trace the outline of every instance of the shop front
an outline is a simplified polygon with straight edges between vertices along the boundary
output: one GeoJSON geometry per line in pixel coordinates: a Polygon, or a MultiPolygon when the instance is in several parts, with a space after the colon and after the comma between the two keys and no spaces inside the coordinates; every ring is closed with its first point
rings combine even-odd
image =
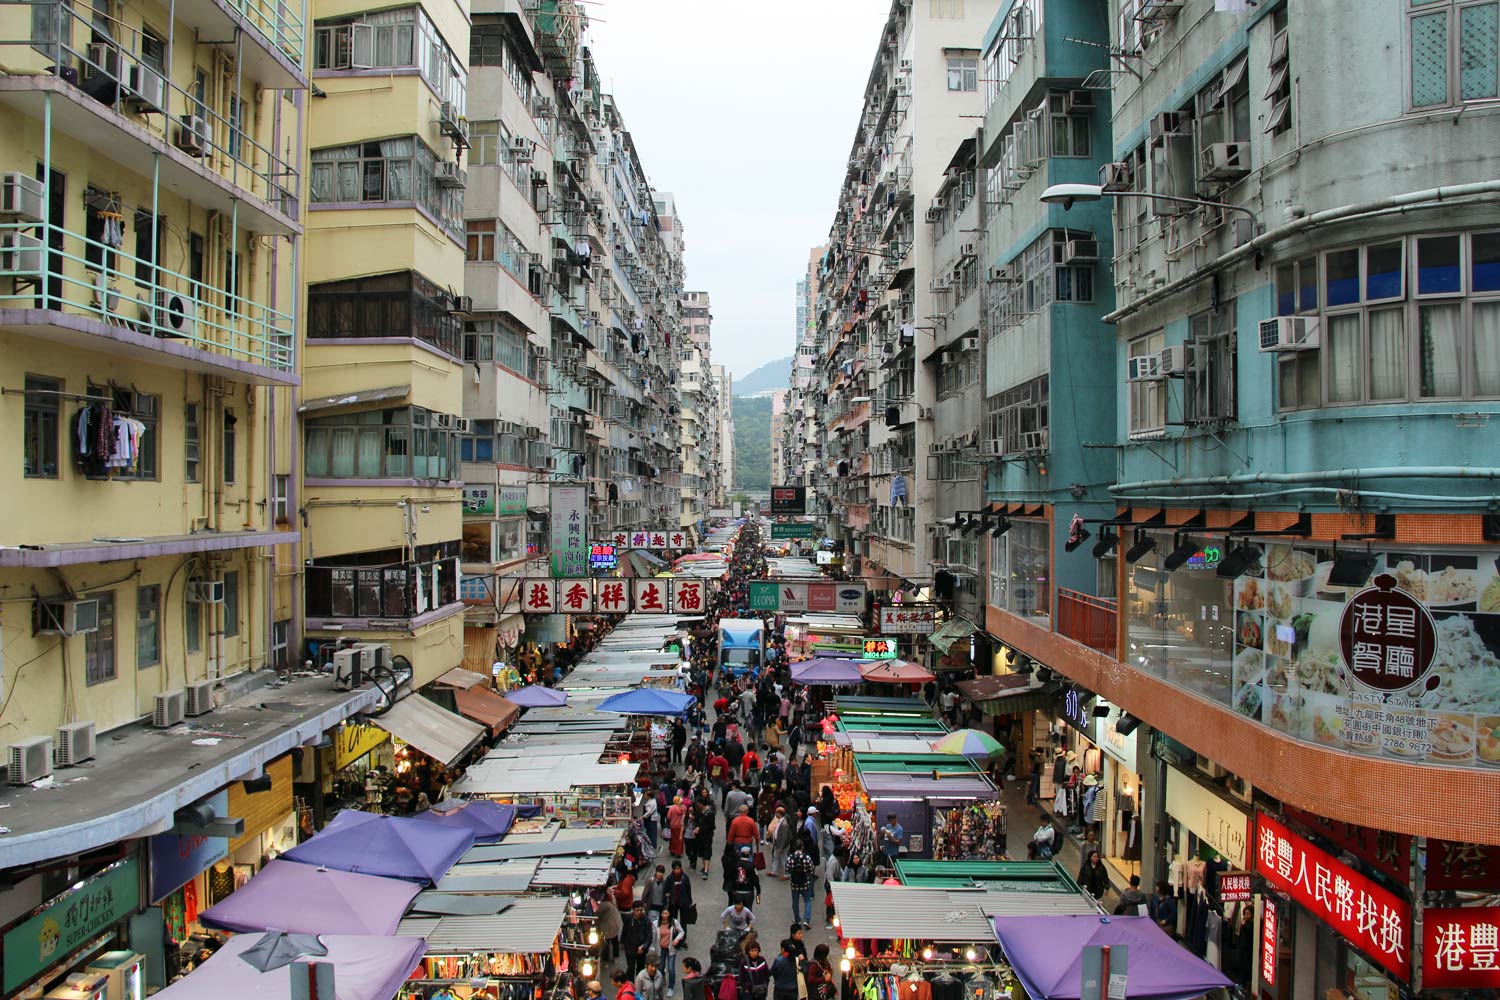
{"type": "Polygon", "coordinates": [[[1070,830],[1078,834],[1094,833],[1104,860],[1116,873],[1116,880],[1122,883],[1142,872],[1143,840],[1148,832],[1141,818],[1142,784],[1137,757],[1137,732],[1118,707],[1073,684],[1064,688],[1054,705],[1049,744],[1052,758],[1037,785],[1039,800],[1067,823],[1070,830]]]}
{"type": "Polygon", "coordinates": [[[996,858],[1005,850],[1006,814],[1003,804],[997,801],[995,788],[980,768],[962,756],[937,754],[853,754],[853,766],[859,785],[858,801],[865,807],[877,828],[886,826],[890,815],[895,815],[906,836],[897,858],[996,858]]]}
{"type": "Polygon", "coordinates": [[[137,858],[129,857],[83,879],[6,930],[3,936],[3,971],[0,975],[0,994],[19,1000],[29,1000],[66,984],[78,991],[70,994],[84,1000],[142,999],[144,954],[132,946],[129,924],[142,903],[142,866],[137,858]],[[115,985],[121,992],[107,992],[115,985]]]}

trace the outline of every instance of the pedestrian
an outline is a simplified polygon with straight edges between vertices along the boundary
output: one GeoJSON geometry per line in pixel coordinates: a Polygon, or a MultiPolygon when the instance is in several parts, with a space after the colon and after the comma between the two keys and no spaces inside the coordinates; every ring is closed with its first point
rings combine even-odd
{"type": "Polygon", "coordinates": [[[605,963],[611,962],[620,955],[620,937],[623,926],[622,916],[612,896],[606,893],[595,909],[595,927],[602,943],[601,950],[601,961],[605,963]]]}
{"type": "Polygon", "coordinates": [[[1148,897],[1140,888],[1141,880],[1139,875],[1131,874],[1128,887],[1121,895],[1121,899],[1113,912],[1117,915],[1123,915],[1136,916],[1145,914],[1148,909],[1148,897]]]}
{"type": "Polygon", "coordinates": [[[1090,855],[1080,870],[1077,881],[1079,885],[1092,895],[1101,904],[1110,886],[1107,872],[1104,868],[1099,854],[1095,853],[1090,855]]]}
{"type": "Polygon", "coordinates": [[[788,939],[781,942],[780,951],[770,968],[774,1000],[798,1000],[799,990],[799,964],[793,951],[791,941],[788,939]]]}
{"type": "Polygon", "coordinates": [[[696,804],[694,814],[697,825],[696,836],[689,850],[689,862],[696,866],[701,865],[701,878],[708,879],[715,831],[716,816],[711,802],[700,801],[696,804]]]}
{"type": "Polygon", "coordinates": [[[728,793],[731,779],[730,765],[722,750],[716,745],[708,759],[707,770],[710,782],[719,790],[721,806],[728,793]]]}
{"type": "Polygon", "coordinates": [[[621,864],[617,868],[617,881],[613,891],[615,902],[622,916],[629,912],[634,902],[635,875],[621,864]]]}
{"type": "Polygon", "coordinates": [[[688,730],[682,719],[674,718],[672,722],[671,745],[671,764],[681,763],[688,736],[688,730]]]}
{"type": "Polygon", "coordinates": [[[759,904],[762,890],[752,857],[753,848],[747,845],[739,848],[739,855],[726,865],[723,883],[724,892],[730,900],[743,901],[748,907],[752,902],[759,904]]]}
{"type": "Polygon", "coordinates": [[[726,853],[734,849],[748,846],[753,849],[760,839],[760,830],[758,825],[750,815],[749,804],[744,804],[738,808],[726,831],[726,853]]]}
{"type": "Polygon", "coordinates": [[[733,779],[730,784],[730,789],[725,797],[724,804],[725,815],[732,817],[737,817],[743,807],[753,806],[754,797],[747,791],[738,779],[733,779]]]}
{"type": "Polygon", "coordinates": [[[767,832],[767,837],[771,851],[769,870],[771,875],[783,881],[787,880],[785,867],[793,837],[792,822],[787,818],[785,806],[778,804],[773,818],[767,832]]]}
{"type": "Polygon", "coordinates": [[[669,851],[674,858],[681,858],[685,851],[685,826],[687,811],[682,795],[675,795],[673,801],[673,805],[667,810],[667,821],[670,834],[669,851]]]}
{"type": "Polygon", "coordinates": [[[752,790],[758,787],[762,766],[762,759],[756,752],[753,744],[747,748],[741,764],[741,779],[746,789],[752,790]]]}
{"type": "Polygon", "coordinates": [[[654,851],[658,844],[658,828],[659,808],[654,788],[648,784],[643,790],[642,825],[645,833],[654,851]]]}
{"type": "Polygon", "coordinates": [[[666,997],[673,997],[677,978],[676,971],[676,954],[685,937],[685,931],[682,925],[665,910],[659,917],[656,944],[661,966],[666,983],[666,997]]]}
{"type": "Polygon", "coordinates": [[[833,851],[826,860],[825,869],[825,928],[832,929],[832,922],[835,911],[832,899],[832,883],[836,881],[844,881],[847,877],[847,849],[841,846],[833,851]]]}
{"type": "Polygon", "coordinates": [[[642,892],[640,901],[645,907],[648,919],[654,926],[666,905],[666,870],[664,866],[656,865],[652,877],[646,882],[642,892]]]}
{"type": "Polygon", "coordinates": [[[887,824],[880,829],[880,850],[884,855],[888,867],[894,868],[899,853],[905,842],[906,834],[895,813],[887,813],[887,824]]]}
{"type": "Polygon", "coordinates": [[[681,983],[683,987],[682,1000],[706,1000],[706,982],[703,976],[701,964],[695,957],[684,957],[682,961],[682,972],[681,983]]]}
{"type": "Polygon", "coordinates": [[[791,891],[792,915],[793,922],[804,924],[811,922],[812,896],[816,863],[807,849],[807,838],[803,837],[786,860],[786,870],[791,891]]]}
{"type": "Polygon", "coordinates": [[[808,964],[805,975],[807,986],[808,1000],[833,1000],[835,992],[832,966],[830,960],[830,948],[828,944],[822,943],[815,947],[811,960],[808,964]]]}
{"type": "Polygon", "coordinates": [[[804,939],[805,924],[794,922],[790,927],[788,939],[793,955],[801,965],[805,965],[807,958],[807,951],[804,939]]]}
{"type": "MultiPolygon", "coordinates": [[[[586,985],[585,1000],[604,1000],[603,988],[602,983],[597,980],[590,980],[586,985]]],[[[438,1000],[437,996],[433,996],[432,1000],[438,1000]]]]}
{"type": "Polygon", "coordinates": [[[666,990],[666,978],[660,968],[657,950],[652,950],[646,955],[643,969],[634,977],[634,986],[638,1000],[665,1000],[666,990]]]}
{"type": "Polygon", "coordinates": [[[635,988],[632,981],[632,977],[616,969],[611,975],[611,981],[615,988],[615,1000],[638,1000],[635,988]]]}
{"type": "Polygon", "coordinates": [[[1153,894],[1148,901],[1148,912],[1154,922],[1170,936],[1175,938],[1177,929],[1178,903],[1167,881],[1159,881],[1153,894]]]}
{"type": "Polygon", "coordinates": [[[628,915],[624,918],[621,936],[621,945],[627,962],[627,974],[633,979],[642,968],[653,939],[653,928],[647,917],[644,905],[637,901],[628,915]]]}
{"type": "Polygon", "coordinates": [[[803,848],[812,858],[815,867],[822,862],[818,853],[818,846],[821,836],[819,809],[815,806],[808,806],[805,818],[800,829],[800,833],[803,839],[803,848]]]}
{"type": "Polygon", "coordinates": [[[740,964],[738,978],[738,986],[741,1000],[766,1000],[767,989],[771,978],[771,972],[758,944],[751,944],[740,964]]]}
{"type": "Polygon", "coordinates": [[[756,917],[742,899],[737,899],[721,913],[721,922],[724,929],[743,933],[749,931],[754,925],[756,917]]]}
{"type": "Polygon", "coordinates": [[[690,879],[684,869],[681,861],[673,861],[672,870],[666,879],[667,893],[667,912],[686,928],[696,922],[696,908],[690,879]]]}

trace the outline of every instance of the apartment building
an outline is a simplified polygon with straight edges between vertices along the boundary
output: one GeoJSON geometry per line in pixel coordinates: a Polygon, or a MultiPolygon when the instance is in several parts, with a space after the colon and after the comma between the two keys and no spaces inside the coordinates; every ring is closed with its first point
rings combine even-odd
{"type": "MultiPolygon", "coordinates": [[[[813,479],[821,441],[813,442],[809,430],[817,424],[822,408],[818,393],[817,364],[819,356],[816,305],[820,294],[819,267],[826,248],[819,246],[809,251],[806,276],[796,284],[795,314],[797,318],[795,355],[789,382],[788,423],[783,439],[783,466],[789,483],[806,485],[813,479]]],[[[809,495],[809,511],[816,511],[821,501],[815,492],[809,495]]]]}
{"type": "Polygon", "coordinates": [[[820,423],[807,432],[823,445],[815,480],[830,535],[860,561],[861,573],[879,591],[929,587],[936,563],[934,525],[937,499],[934,472],[925,461],[934,444],[939,358],[957,333],[958,322],[949,316],[969,294],[956,294],[951,278],[954,260],[936,258],[927,210],[945,187],[955,150],[983,110],[979,85],[979,41],[998,7],[994,2],[912,4],[897,0],[892,6],[871,70],[828,245],[819,267],[820,295],[813,311],[818,328],[818,385],[824,401],[820,423]]]}
{"type": "Polygon", "coordinates": [[[789,482],[789,473],[784,460],[789,423],[789,408],[790,389],[778,389],[770,392],[771,411],[769,428],[770,444],[768,456],[768,467],[769,483],[781,484],[789,482]]]}
{"type": "Polygon", "coordinates": [[[717,397],[717,417],[719,426],[717,460],[716,466],[719,478],[715,485],[719,504],[723,505],[734,488],[735,450],[732,385],[732,376],[723,365],[710,365],[713,389],[717,397]]]}

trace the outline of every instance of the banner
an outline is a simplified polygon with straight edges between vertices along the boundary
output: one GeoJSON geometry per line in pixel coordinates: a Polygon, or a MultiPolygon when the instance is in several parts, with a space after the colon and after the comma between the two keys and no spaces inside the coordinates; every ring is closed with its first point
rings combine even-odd
{"type": "MultiPolygon", "coordinates": [[[[151,836],[149,843],[150,865],[150,902],[157,903],[229,853],[229,837],[168,833],[151,836]]],[[[203,801],[212,808],[216,817],[229,818],[229,791],[225,789],[203,801]]]]}
{"type": "Polygon", "coordinates": [[[1220,854],[1236,869],[1245,869],[1248,863],[1247,848],[1250,824],[1250,815],[1236,807],[1176,769],[1168,767],[1164,804],[1166,812],[1220,854]]]}
{"type": "Polygon", "coordinates": [[[135,914],[139,904],[139,882],[138,862],[133,858],[78,885],[35,915],[6,932],[3,939],[3,992],[11,996],[22,984],[56,964],[121,921],[135,914]]]}
{"type": "Polygon", "coordinates": [[[771,524],[771,539],[798,539],[814,537],[814,524],[795,523],[791,524],[771,524]]]}
{"type": "Polygon", "coordinates": [[[749,611],[789,612],[812,611],[861,615],[865,612],[867,588],[863,582],[790,583],[763,580],[748,582],[749,611]]]}
{"type": "Polygon", "coordinates": [[[695,578],[661,578],[556,580],[537,576],[520,581],[523,611],[529,615],[557,614],[570,615],[600,613],[626,613],[702,615],[711,592],[711,581],[695,578]]]}
{"type": "Polygon", "coordinates": [[[930,634],[935,630],[937,605],[881,605],[877,607],[877,631],[883,635],[908,634],[930,634]]]}
{"type": "Polygon", "coordinates": [[[496,505],[495,487],[488,485],[465,485],[463,488],[464,514],[496,514],[496,505]]]}
{"type": "Polygon", "coordinates": [[[1500,989],[1500,907],[1429,908],[1423,910],[1423,990],[1450,989],[1500,989]]]}
{"type": "Polygon", "coordinates": [[[513,486],[502,486],[498,487],[496,507],[496,513],[501,516],[514,516],[523,515],[527,512],[528,496],[528,489],[525,485],[513,486]]]}
{"type": "Polygon", "coordinates": [[[773,486],[771,490],[770,511],[771,516],[794,515],[806,514],[806,486],[773,486]]]}
{"type": "Polygon", "coordinates": [[[579,578],[588,576],[587,488],[583,486],[553,485],[550,492],[551,506],[551,526],[552,576],[559,578],[579,578]]]}
{"type": "Polygon", "coordinates": [[[672,529],[651,529],[613,532],[607,539],[619,549],[656,550],[679,550],[688,547],[688,534],[680,529],[672,529]]]}

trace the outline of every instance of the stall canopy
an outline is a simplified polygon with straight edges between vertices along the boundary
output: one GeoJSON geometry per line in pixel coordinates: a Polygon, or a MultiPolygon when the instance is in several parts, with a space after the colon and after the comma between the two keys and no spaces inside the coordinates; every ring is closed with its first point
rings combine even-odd
{"type": "Polygon", "coordinates": [[[498,914],[469,916],[409,917],[402,921],[399,933],[403,935],[421,935],[433,952],[475,952],[514,954],[536,954],[550,952],[563,920],[568,900],[565,896],[515,898],[511,906],[498,914]]]}
{"type": "Polygon", "coordinates": [[[855,754],[855,767],[862,786],[871,798],[900,797],[930,798],[935,800],[988,799],[995,795],[994,787],[979,769],[963,757],[937,754],[855,754]]]}
{"type": "Polygon", "coordinates": [[[861,661],[861,676],[866,682],[906,684],[922,684],[936,680],[936,676],[919,665],[906,660],[897,659],[893,660],[861,661]]]}
{"type": "Polygon", "coordinates": [[[242,887],[201,914],[201,922],[209,927],[239,933],[274,929],[293,933],[318,934],[393,935],[405,910],[420,888],[415,882],[309,866],[273,859],[242,887]]]}
{"type": "Polygon", "coordinates": [[[930,860],[898,858],[895,863],[896,874],[903,884],[920,887],[949,888],[982,888],[997,891],[1044,892],[1078,894],[1082,890],[1057,861],[930,860]]]}
{"type": "Polygon", "coordinates": [[[520,688],[505,695],[504,698],[517,706],[531,708],[566,706],[569,697],[567,692],[541,686],[533,685],[520,688]]]}
{"type": "Polygon", "coordinates": [[[1210,991],[1231,986],[1230,980],[1170,939],[1148,916],[1069,916],[996,917],[993,924],[1002,949],[1028,994],[1036,1000],[1073,1000],[1081,995],[1083,949],[1089,945],[1128,946],[1127,997],[1131,1000],[1190,1000],[1210,991]]]}
{"type": "Polygon", "coordinates": [[[696,700],[694,696],[681,692],[649,688],[641,688],[612,696],[601,701],[597,707],[597,711],[633,715],[682,716],[696,700]]]}
{"type": "MultiPolygon", "coordinates": [[[[421,937],[354,936],[329,934],[318,937],[327,954],[316,957],[316,961],[333,965],[338,1000],[390,1000],[425,952],[426,943],[421,937]]],[[[260,942],[261,935],[234,935],[211,957],[190,974],[156,995],[165,1000],[257,1000],[284,1000],[291,995],[292,976],[307,977],[304,970],[282,966],[263,973],[240,956],[260,942]]]]}
{"type": "Polygon", "coordinates": [[[489,678],[483,674],[460,667],[454,667],[449,670],[434,680],[434,684],[440,686],[466,689],[489,683],[489,678]]]}
{"type": "Polygon", "coordinates": [[[806,685],[821,685],[825,686],[860,683],[862,679],[861,670],[861,661],[852,659],[843,659],[830,657],[818,657],[792,664],[791,675],[793,681],[806,685]]]}
{"type": "Polygon", "coordinates": [[[394,704],[385,712],[370,719],[373,723],[445,766],[451,765],[476,745],[484,734],[484,727],[446,710],[420,695],[410,695],[394,704]]]}
{"type": "Polygon", "coordinates": [[[489,688],[477,686],[465,689],[459,689],[454,692],[456,706],[462,715],[489,728],[492,735],[498,735],[506,730],[519,716],[520,706],[508,701],[489,688]]]}
{"type": "Polygon", "coordinates": [[[382,816],[345,809],[326,828],[307,841],[285,852],[281,857],[306,864],[353,872],[431,883],[436,882],[475,841],[473,830],[453,828],[417,819],[382,816]]]}
{"type": "Polygon", "coordinates": [[[945,655],[949,654],[953,645],[981,630],[976,624],[961,615],[955,615],[936,630],[929,638],[930,643],[945,655]]]}
{"type": "Polygon", "coordinates": [[[1004,746],[991,735],[975,729],[961,729],[950,733],[934,741],[931,745],[933,752],[957,755],[977,759],[987,759],[1004,753],[1004,746]]]}
{"type": "Polygon", "coordinates": [[[1048,707],[1056,701],[1056,694],[1045,693],[1041,687],[1032,687],[1030,674],[999,674],[979,677],[973,680],[957,682],[957,689],[985,715],[1013,714],[1048,707]]]}
{"type": "Polygon", "coordinates": [[[995,943],[991,919],[1001,914],[1022,919],[1055,915],[1098,915],[1097,905],[1083,893],[1025,892],[1003,892],[980,889],[952,889],[846,882],[831,883],[841,934],[847,939],[889,939],[960,943],[995,943]]]}
{"type": "Polygon", "coordinates": [[[497,842],[506,836],[514,822],[517,815],[517,806],[480,799],[467,802],[456,802],[449,800],[413,817],[418,820],[440,824],[453,828],[470,830],[475,834],[475,844],[487,844],[497,842]]]}

